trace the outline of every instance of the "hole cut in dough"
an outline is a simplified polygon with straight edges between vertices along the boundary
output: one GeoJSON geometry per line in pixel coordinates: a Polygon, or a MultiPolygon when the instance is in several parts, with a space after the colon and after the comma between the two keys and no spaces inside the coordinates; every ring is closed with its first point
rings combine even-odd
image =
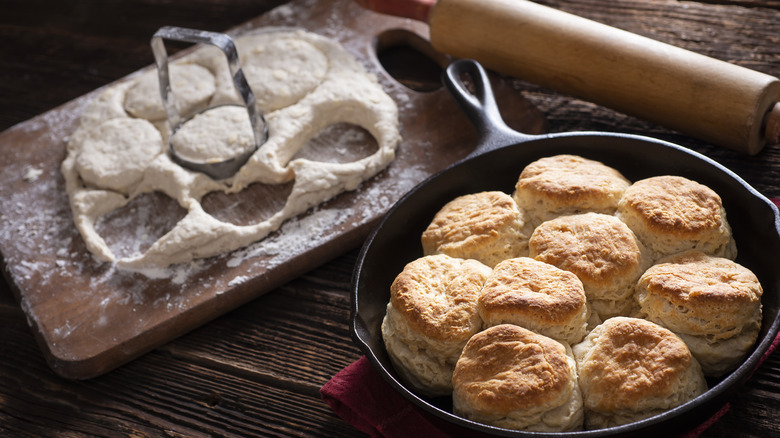
{"type": "Polygon", "coordinates": [[[294,183],[293,181],[282,184],[271,184],[254,183],[237,193],[227,193],[220,191],[211,192],[202,198],[201,203],[205,212],[218,220],[240,226],[245,226],[260,223],[271,218],[283,208],[292,191],[294,183]]]}
{"type": "Polygon", "coordinates": [[[349,123],[336,123],[325,128],[312,138],[293,156],[292,160],[305,159],[312,161],[339,163],[349,163],[368,157],[377,152],[379,147],[375,138],[365,129],[357,125],[349,123]]]}
{"type": "Polygon", "coordinates": [[[102,235],[111,251],[119,257],[134,257],[143,254],[154,242],[174,228],[177,223],[185,216],[187,211],[179,205],[177,201],[159,192],[155,191],[138,196],[122,207],[116,209],[101,217],[95,224],[96,231],[102,235]]]}

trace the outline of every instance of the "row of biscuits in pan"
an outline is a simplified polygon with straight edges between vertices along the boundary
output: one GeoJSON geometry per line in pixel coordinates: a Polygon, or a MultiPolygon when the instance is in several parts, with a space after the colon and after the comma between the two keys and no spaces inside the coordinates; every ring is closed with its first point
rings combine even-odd
{"type": "Polygon", "coordinates": [[[761,322],[761,284],[751,271],[735,262],[736,246],[719,195],[702,184],[677,176],[654,177],[631,183],[618,171],[599,162],[570,154],[539,159],[524,168],[512,195],[495,191],[462,195],[441,208],[421,237],[424,256],[409,263],[393,282],[382,329],[384,343],[396,371],[420,395],[452,396],[454,413],[472,420],[504,428],[534,431],[564,431],[601,428],[629,423],[680,405],[707,390],[706,377],[717,377],[736,367],[755,342],[761,322]]]}

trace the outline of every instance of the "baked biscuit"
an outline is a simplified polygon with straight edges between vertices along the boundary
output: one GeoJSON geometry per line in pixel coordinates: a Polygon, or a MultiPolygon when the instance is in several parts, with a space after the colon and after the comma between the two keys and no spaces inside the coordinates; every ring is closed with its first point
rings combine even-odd
{"type": "Polygon", "coordinates": [[[528,251],[527,243],[532,230],[524,215],[510,196],[500,191],[490,191],[461,196],[447,203],[435,216],[421,237],[424,255],[446,254],[456,258],[475,259],[491,267],[505,259],[527,255],[528,251]]]}
{"type": "Polygon", "coordinates": [[[542,223],[534,232],[529,241],[529,256],[535,259],[574,273],[582,281],[586,296],[592,308],[602,320],[614,316],[630,316],[638,307],[633,296],[634,287],[638,278],[650,264],[650,260],[643,245],[626,225],[614,216],[595,213],[586,213],[577,215],[565,216],[542,223]]]}
{"type": "Polygon", "coordinates": [[[581,341],[587,332],[591,311],[586,299],[582,283],[576,275],[546,263],[525,257],[504,260],[496,265],[487,279],[479,297],[478,306],[479,313],[486,327],[507,323],[518,325],[551,338],[571,344],[581,341]]]}
{"type": "Polygon", "coordinates": [[[735,259],[737,250],[720,196],[707,186],[680,176],[657,176],[638,181],[628,188],[618,205],[617,216],[627,224],[654,255],[656,259],[691,249],[695,249],[714,256],[735,259]]]}
{"type": "Polygon", "coordinates": [[[590,212],[614,214],[620,198],[630,183],[620,172],[600,162],[573,155],[558,155],[539,159],[527,165],[518,178],[513,196],[519,207],[525,210],[534,226],[559,216],[590,212]]]}
{"type": "Polygon", "coordinates": [[[491,327],[476,335],[467,343],[453,373],[453,413],[470,420],[502,428],[530,431],[553,432],[580,430],[583,422],[582,398],[577,380],[576,365],[569,346],[515,325],[507,324],[491,327]]]}
{"type": "Polygon", "coordinates": [[[490,272],[490,268],[474,260],[455,259],[443,254],[423,257],[407,264],[391,285],[391,296],[381,328],[384,342],[391,361],[399,375],[413,388],[422,394],[431,396],[448,395],[452,392],[451,379],[453,370],[463,347],[470,337],[481,329],[482,323],[477,311],[477,299],[485,280],[490,272]]]}
{"type": "Polygon", "coordinates": [[[585,425],[587,429],[598,429],[626,424],[659,414],[693,399],[707,390],[707,385],[699,365],[683,341],[670,331],[652,322],[637,318],[615,317],[606,321],[592,330],[581,343],[574,345],[572,349],[578,366],[579,378],[585,409],[585,425]]]}
{"type": "Polygon", "coordinates": [[[705,375],[717,377],[736,367],[756,341],[761,324],[762,309],[761,305],[762,287],[754,273],[729,259],[709,256],[699,251],[692,250],[665,258],[644,273],[637,284],[636,295],[641,310],[646,318],[667,328],[684,340],[701,365],[705,375]]]}

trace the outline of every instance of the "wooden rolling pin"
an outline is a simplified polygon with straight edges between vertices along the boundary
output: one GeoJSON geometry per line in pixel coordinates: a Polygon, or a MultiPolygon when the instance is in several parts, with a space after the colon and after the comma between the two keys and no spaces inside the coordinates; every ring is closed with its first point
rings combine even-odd
{"type": "Polygon", "coordinates": [[[436,50],[458,58],[471,58],[496,71],[657,123],[708,142],[752,155],[757,153],[767,144],[780,144],[780,80],[772,76],[708,57],[525,0],[357,0],[362,6],[377,12],[420,20],[429,23],[431,44],[436,50]]]}

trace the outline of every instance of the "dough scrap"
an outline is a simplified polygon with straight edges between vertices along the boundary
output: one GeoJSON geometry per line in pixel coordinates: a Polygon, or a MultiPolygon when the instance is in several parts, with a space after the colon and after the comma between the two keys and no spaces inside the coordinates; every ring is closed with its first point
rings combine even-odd
{"type": "MultiPolygon", "coordinates": [[[[159,93],[149,73],[109,87],[87,107],[67,146],[67,155],[61,166],[75,223],[89,250],[100,260],[114,263],[121,269],[162,268],[231,251],[258,241],[279,228],[284,221],[347,190],[351,190],[386,167],[393,159],[400,140],[397,106],[372,75],[335,40],[301,30],[275,29],[234,38],[245,74],[268,121],[269,137],[237,174],[228,179],[217,181],[203,174],[182,168],[172,161],[168,151],[168,124],[150,102],[159,101],[159,93]],[[175,199],[187,212],[184,218],[142,253],[117,259],[96,229],[95,223],[104,215],[125,205],[139,195],[157,190],[175,199]],[[294,181],[292,191],[284,207],[269,218],[254,224],[240,226],[220,221],[204,211],[199,201],[209,192],[239,193],[252,183],[279,184],[294,181]],[[376,140],[378,147],[374,154],[350,163],[324,163],[293,157],[310,139],[328,126],[336,123],[350,123],[366,129],[376,140]],[[101,133],[107,130],[115,133],[105,138],[101,133]]],[[[179,109],[206,110],[202,114],[219,115],[218,104],[239,103],[223,54],[206,45],[171,63],[171,72],[186,71],[205,79],[190,87],[172,85],[179,109]],[[207,84],[213,78],[213,91],[207,84]]],[[[240,149],[239,131],[230,132],[237,138],[219,137],[226,131],[223,120],[205,134],[219,139],[225,148],[215,154],[222,158],[240,149]]],[[[218,147],[211,145],[206,155],[213,155],[218,147]]],[[[195,155],[204,151],[186,144],[195,155]]],[[[174,137],[182,133],[186,122],[174,137]]]]}

